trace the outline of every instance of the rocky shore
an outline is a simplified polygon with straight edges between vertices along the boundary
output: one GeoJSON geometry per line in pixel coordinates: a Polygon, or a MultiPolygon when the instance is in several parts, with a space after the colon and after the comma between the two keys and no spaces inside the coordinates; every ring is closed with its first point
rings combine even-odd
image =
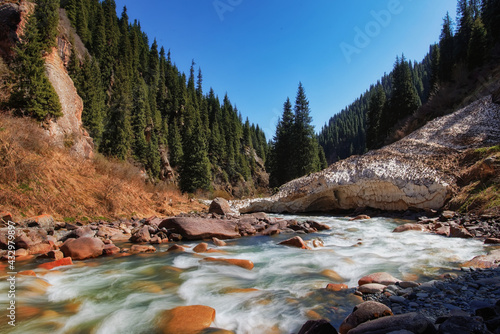
{"type": "MultiPolygon", "coordinates": [[[[496,218],[487,216],[479,217],[447,211],[440,213],[429,211],[426,216],[419,217],[415,222],[398,226],[393,233],[417,230],[426,233],[435,233],[448,237],[479,238],[492,245],[490,254],[477,257],[464,264],[461,272],[447,274],[432,281],[423,283],[402,281],[385,273],[375,273],[359,279],[358,286],[352,292],[362,297],[365,302],[357,306],[340,327],[337,332],[350,334],[361,333],[500,333],[500,249],[495,249],[500,236],[500,221],[496,218]]],[[[188,214],[167,218],[134,219],[111,222],[98,221],[86,224],[57,222],[48,214],[16,222],[15,247],[17,260],[35,261],[40,268],[48,269],[71,264],[75,261],[110,255],[125,256],[138,253],[156,252],[156,244],[170,243],[169,251],[183,251],[184,247],[174,243],[182,241],[209,240],[216,246],[226,245],[224,240],[256,235],[290,234],[290,238],[280,243],[285,246],[308,249],[322,246],[321,241],[315,239],[305,242],[299,235],[329,229],[327,225],[312,221],[301,221],[272,218],[263,213],[236,215],[225,200],[217,199],[212,202],[208,213],[188,214]]],[[[298,334],[337,333],[336,329],[326,320],[308,321],[298,334]]],[[[245,260],[205,257],[203,261],[218,264],[238,266],[248,270],[253,270],[253,262],[245,260]]],[[[8,226],[1,228],[0,243],[3,261],[8,260],[8,226]]],[[[209,249],[208,243],[202,242],[192,249],[196,253],[210,253],[216,249],[209,249]]],[[[189,307],[170,310],[192,319],[193,315],[189,307]]],[[[329,284],[325,289],[331,291],[338,291],[348,289],[344,284],[329,284]]],[[[208,326],[215,316],[211,309],[201,327],[208,326]]],[[[5,222],[12,221],[12,215],[2,211],[0,219],[5,222]]],[[[351,219],[370,219],[365,215],[359,215],[351,219]]],[[[23,275],[37,275],[29,271],[23,275]]],[[[164,317],[170,319],[170,313],[164,317]]]]}

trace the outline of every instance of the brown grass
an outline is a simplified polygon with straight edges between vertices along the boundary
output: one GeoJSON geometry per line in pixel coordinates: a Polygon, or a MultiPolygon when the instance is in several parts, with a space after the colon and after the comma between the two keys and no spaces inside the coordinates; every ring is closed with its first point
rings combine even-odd
{"type": "Polygon", "coordinates": [[[47,213],[53,215],[56,219],[73,218],[82,220],[107,219],[135,216],[145,217],[153,215],[162,216],[174,215],[182,212],[203,211],[206,207],[181,194],[175,186],[162,184],[154,185],[146,182],[138,168],[127,162],[109,160],[98,153],[93,160],[82,160],[71,155],[67,150],[55,148],[49,144],[49,139],[41,128],[31,120],[11,117],[0,113],[0,211],[10,211],[17,218],[47,213]]]}

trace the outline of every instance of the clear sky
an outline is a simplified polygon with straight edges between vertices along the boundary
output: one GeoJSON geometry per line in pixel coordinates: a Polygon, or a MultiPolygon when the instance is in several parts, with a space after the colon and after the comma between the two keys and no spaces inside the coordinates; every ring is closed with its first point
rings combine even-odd
{"type": "Polygon", "coordinates": [[[454,19],[456,11],[456,0],[261,0],[116,0],[118,16],[126,5],[130,21],[139,20],[142,28],[148,35],[151,43],[155,37],[159,45],[171,50],[172,59],[181,71],[188,73],[193,58],[202,71],[204,93],[212,87],[222,100],[226,91],[231,101],[250,122],[258,124],[265,131],[268,138],[272,137],[284,103],[287,97],[294,101],[299,81],[303,84],[310,103],[311,115],[317,132],[335,114],[351,103],[383,75],[391,71],[396,57],[404,53],[407,59],[420,61],[428,51],[429,45],[438,41],[443,18],[448,10],[454,19]]]}

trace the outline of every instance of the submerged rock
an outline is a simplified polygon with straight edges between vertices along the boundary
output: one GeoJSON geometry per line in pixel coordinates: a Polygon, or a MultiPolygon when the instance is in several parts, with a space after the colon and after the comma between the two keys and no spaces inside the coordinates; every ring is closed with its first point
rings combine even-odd
{"type": "Polygon", "coordinates": [[[178,334],[189,334],[198,333],[210,327],[215,318],[216,311],[211,307],[200,305],[193,305],[191,306],[182,306],[169,310],[164,311],[160,314],[158,328],[160,333],[171,334],[173,333],[178,334]]]}
{"type": "Polygon", "coordinates": [[[358,281],[358,285],[360,286],[371,283],[376,283],[388,286],[389,285],[395,284],[401,281],[396,278],[391,275],[391,274],[383,272],[379,272],[377,273],[373,273],[363,277],[358,281]]]}
{"type": "Polygon", "coordinates": [[[290,239],[280,242],[279,244],[303,249],[310,249],[306,244],[302,238],[298,236],[297,236],[290,239]]]}
{"type": "Polygon", "coordinates": [[[248,270],[252,270],[254,266],[253,262],[249,260],[237,259],[232,259],[216,258],[208,257],[204,259],[201,261],[208,262],[213,262],[222,264],[239,266],[240,267],[248,270]]]}

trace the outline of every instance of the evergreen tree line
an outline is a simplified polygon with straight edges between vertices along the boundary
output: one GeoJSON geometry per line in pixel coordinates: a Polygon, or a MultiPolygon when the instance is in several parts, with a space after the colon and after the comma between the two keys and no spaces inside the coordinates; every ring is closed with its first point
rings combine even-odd
{"type": "Polygon", "coordinates": [[[270,187],[278,187],[289,181],[311,173],[319,171],[327,167],[327,163],[323,149],[319,144],[313,128],[309,105],[303,86],[299,83],[294,109],[288,97],[283,107],[283,113],[278,122],[275,135],[270,143],[270,153],[266,168],[270,174],[270,187]]]}
{"type": "Polygon", "coordinates": [[[13,78],[14,84],[11,96],[8,104],[15,110],[18,115],[32,117],[40,121],[50,118],[55,118],[62,115],[60,102],[58,97],[45,72],[45,62],[42,56],[45,52],[50,52],[52,47],[55,46],[59,16],[58,12],[59,4],[59,0],[37,0],[34,12],[30,15],[24,28],[24,32],[16,46],[14,52],[16,56],[10,65],[13,73],[13,78]]]}
{"type": "Polygon", "coordinates": [[[444,18],[439,43],[430,46],[428,53],[420,63],[407,61],[404,56],[397,57],[392,73],[384,76],[351,105],[334,116],[329,121],[322,129],[319,135],[319,140],[325,151],[329,164],[354,154],[362,154],[369,150],[383,146],[389,133],[422,105],[426,103],[430,97],[438,92],[441,86],[453,80],[453,74],[456,68],[464,65],[469,71],[479,67],[489,60],[490,50],[498,43],[500,35],[500,2],[495,0],[459,0],[457,6],[456,30],[448,12],[444,18]]]}
{"type": "Polygon", "coordinates": [[[179,184],[182,191],[193,192],[198,189],[210,189],[214,181],[232,184],[243,183],[251,187],[256,165],[254,153],[265,161],[268,148],[264,132],[258,126],[243,121],[242,116],[226,95],[221,103],[212,89],[205,95],[203,91],[203,76],[199,68],[196,74],[194,60],[188,76],[180,71],[172,61],[170,52],[159,46],[155,40],[150,44],[148,37],[142,30],[139,21],[130,22],[125,7],[119,19],[116,14],[115,0],[66,0],[63,4],[69,19],[89,52],[81,62],[74,49],[69,64],[69,71],[84,102],[83,124],[93,138],[97,148],[103,154],[121,159],[133,159],[143,165],[152,179],[162,179],[162,154],[168,154],[170,165],[179,171],[179,184]]]}

